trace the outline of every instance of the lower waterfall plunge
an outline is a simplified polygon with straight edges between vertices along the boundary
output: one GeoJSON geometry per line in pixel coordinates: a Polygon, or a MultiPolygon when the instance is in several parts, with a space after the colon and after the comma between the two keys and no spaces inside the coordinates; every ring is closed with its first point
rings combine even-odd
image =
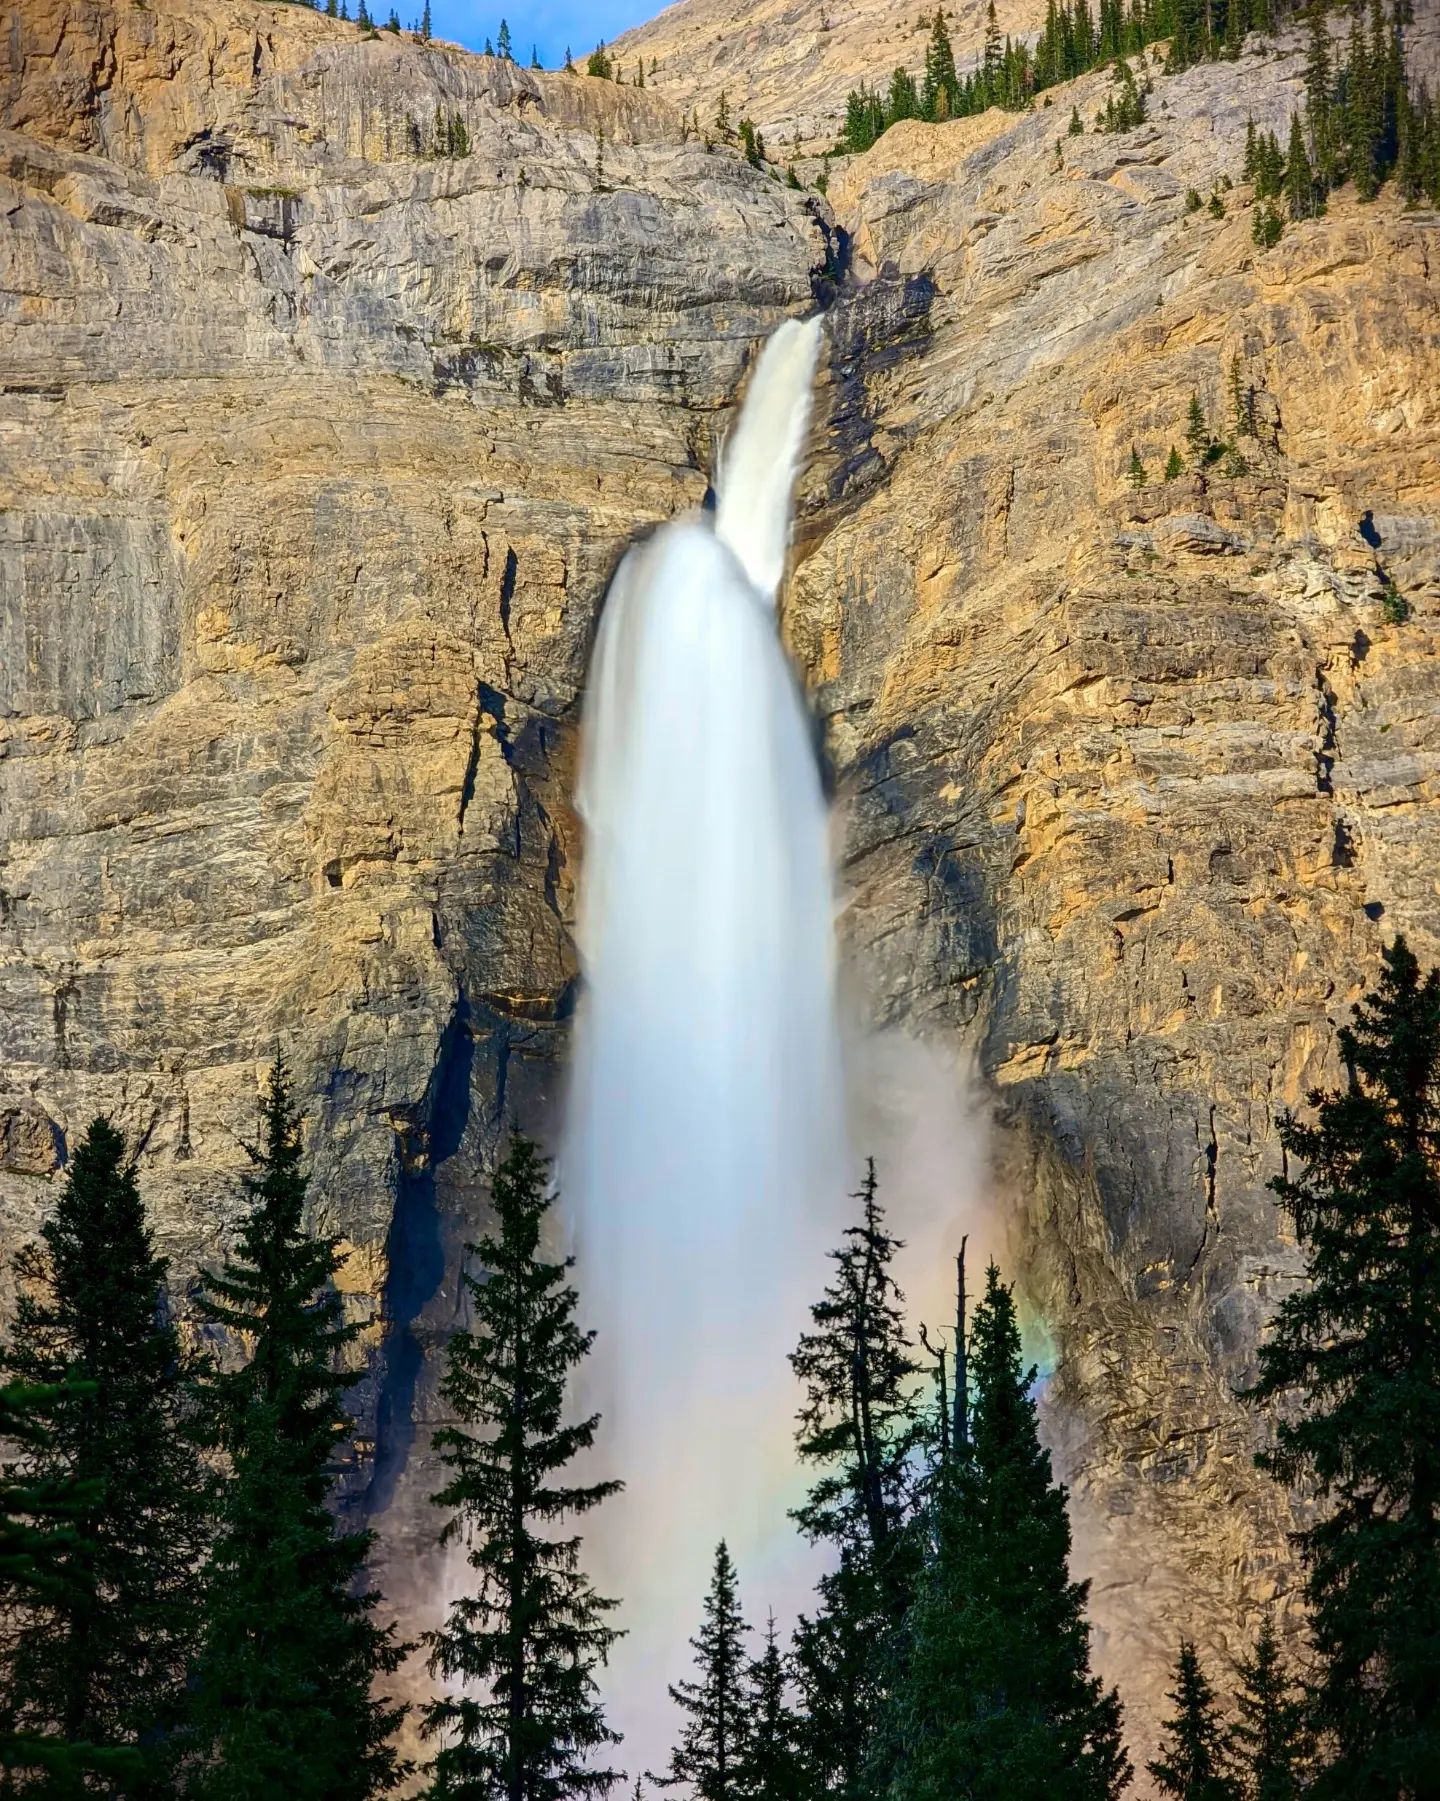
{"type": "Polygon", "coordinates": [[[669,524],[625,555],[607,597],[590,673],[578,800],[587,833],[579,935],[586,982],[561,1160],[561,1193],[573,1221],[584,1319],[599,1329],[592,1390],[584,1397],[603,1410],[603,1467],[628,1485],[599,1515],[587,1556],[601,1592],[623,1597],[620,1641],[606,1683],[625,1767],[661,1767],[674,1723],[665,1684],[683,1675],[716,1540],[728,1538],[752,1625],[771,1608],[788,1624],[816,1571],[785,1517],[803,1487],[792,1453],[794,1403],[788,1362],[846,1205],[847,1167],[835,1001],[834,898],[827,811],[806,705],[778,637],[774,607],[788,543],[792,487],[807,427],[821,322],[784,323],[766,345],[721,465],[715,523],[694,515],[669,524]]]}

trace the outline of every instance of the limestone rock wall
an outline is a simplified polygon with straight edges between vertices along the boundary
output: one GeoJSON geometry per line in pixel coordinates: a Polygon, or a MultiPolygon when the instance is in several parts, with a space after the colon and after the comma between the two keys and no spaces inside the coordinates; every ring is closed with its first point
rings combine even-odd
{"type": "MultiPolygon", "coordinates": [[[[1396,928],[1436,958],[1440,412],[1436,215],[1337,195],[1328,216],[1257,252],[1240,185],[1216,220],[1184,197],[1240,170],[1246,116],[1282,130],[1299,89],[1299,56],[1283,46],[1156,83],[1150,124],[1120,137],[1064,131],[1102,106],[1107,76],[1090,75],[1028,114],[898,128],[833,176],[828,207],[687,136],[665,91],[544,75],[249,0],[23,0],[4,42],[0,151],[0,1291],[76,1134],[103,1108],[137,1141],[146,1191],[182,1287],[234,1222],[258,1075],[279,1043],[294,1064],[308,1126],[317,1219],[355,1247],[345,1281],[370,1332],[352,1505],[386,1522],[384,1584],[423,1581],[434,1350],[459,1317],[460,1249],[484,1214],[484,1172],[508,1116],[543,1129],[553,1116],[576,970],[567,925],[578,841],[568,805],[577,691],[604,577],[631,533],[701,497],[716,435],[757,338],[852,264],[835,312],[785,622],[822,714],[845,822],[848,952],[872,1018],[975,1058],[999,1123],[997,1187],[1017,1269],[1054,1347],[1045,1394],[1110,1668],[1124,1675],[1141,1756],[1172,1639],[1183,1628],[1232,1651],[1255,1599],[1294,1600],[1285,1504],[1251,1467],[1258,1426],[1235,1400],[1265,1316],[1298,1264],[1263,1186],[1278,1164],[1273,1114],[1328,1074],[1333,1032],[1396,928]],[[1236,378],[1245,404],[1239,464],[1160,481],[1193,391],[1228,437],[1236,378]],[[1138,493],[1125,480],[1133,443],[1150,476],[1138,493]]],[[[832,95],[874,71],[837,53],[816,79],[832,95]]],[[[891,15],[878,1],[842,27],[879,40],[891,15]]],[[[1440,42],[1422,18],[1414,49],[1433,68],[1440,42]]]]}
{"type": "Polygon", "coordinates": [[[426,1354],[456,1319],[458,1255],[482,1218],[484,1169],[506,1119],[548,1123],[576,969],[565,923],[576,838],[567,800],[575,696],[604,579],[632,532],[702,498],[716,430],[754,346],[782,316],[809,308],[829,229],[815,206],[726,153],[705,154],[662,100],[347,26],[295,7],[164,0],[138,6],[24,0],[6,33],[0,140],[0,1268],[33,1229],[70,1143],[102,1108],[138,1143],[147,1198],[182,1281],[221,1244],[236,1212],[259,1075],[278,1045],[293,1063],[306,1117],[318,1221],[355,1247],[345,1279],[370,1332],[354,1505],[387,1515],[399,1572],[411,1520],[428,1546],[425,1470],[402,1481],[434,1368],[426,1354]]]}
{"type": "MultiPolygon", "coordinates": [[[[1136,1749],[1146,1749],[1165,1665],[1181,1630],[1237,1653],[1262,1600],[1295,1618],[1289,1506],[1251,1462],[1263,1426],[1238,1401],[1267,1314],[1300,1265],[1265,1185],[1280,1166],[1273,1116],[1334,1076],[1333,1037],[1395,931],[1439,957],[1440,745],[1440,219],[1337,192],[1327,215],[1256,251],[1241,173],[1247,117],[1282,133],[1301,93],[1299,48],[1282,46],[1156,82],[1149,125],[1122,135],[1065,132],[1073,105],[1087,124],[1102,107],[1109,75],[1086,76],[1028,115],[898,127],[835,176],[829,194],[868,285],[837,319],[827,459],[815,464],[786,620],[826,721],[848,820],[848,936],[876,1016],[973,1048],[1002,1118],[1000,1188],[1023,1281],[1055,1344],[1046,1412],[1067,1478],[1107,1666],[1126,1679],[1136,1749]],[[1163,482],[1193,392],[1245,461],[1163,482]],[[1223,220],[1186,205],[1227,173],[1223,220]],[[1149,475],[1139,492],[1126,479],[1133,445],[1149,475]],[[1410,617],[1388,622],[1390,586],[1410,617]]],[[[1432,17],[1412,31],[1413,60],[1433,67],[1440,31],[1432,17]]]]}

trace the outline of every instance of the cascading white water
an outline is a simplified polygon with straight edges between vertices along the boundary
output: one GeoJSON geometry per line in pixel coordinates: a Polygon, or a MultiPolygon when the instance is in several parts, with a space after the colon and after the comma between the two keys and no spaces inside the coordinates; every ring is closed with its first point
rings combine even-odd
{"type": "Polygon", "coordinates": [[[787,322],[766,345],[721,467],[715,525],[697,515],[674,522],[628,552],[611,584],[591,665],[578,800],[587,833],[579,928],[585,983],[561,1167],[562,1194],[574,1223],[584,1317],[599,1329],[592,1394],[604,1413],[604,1465],[628,1485],[603,1511],[592,1564],[602,1591],[621,1595],[626,1638],[614,1653],[607,1689],[631,1774],[662,1761],[674,1721],[664,1685],[683,1673],[716,1540],[728,1538],[752,1620],[793,1611],[814,1573],[784,1518],[799,1489],[791,1445],[796,1394],[787,1366],[843,1202],[845,1179],[827,812],[806,707],[777,635],[774,605],[788,544],[792,490],[806,429],[821,325],[787,322]]]}

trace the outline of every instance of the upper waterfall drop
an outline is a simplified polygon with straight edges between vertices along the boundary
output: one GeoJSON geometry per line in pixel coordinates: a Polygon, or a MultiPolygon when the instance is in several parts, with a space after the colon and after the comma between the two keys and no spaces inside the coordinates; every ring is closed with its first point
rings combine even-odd
{"type": "Polygon", "coordinates": [[[778,636],[774,606],[788,544],[791,496],[807,427],[822,324],[784,324],[765,347],[721,465],[715,524],[694,515],[667,525],[625,555],[606,601],[589,676],[578,800],[587,834],[578,930],[585,980],[561,1161],[587,1318],[599,1329],[593,1399],[604,1414],[605,1467],[627,1483],[602,1522],[594,1573],[624,1604],[610,1686],[616,1719],[652,1766],[670,1740],[666,1683],[680,1674],[716,1540],[728,1538],[752,1614],[793,1612],[814,1574],[785,1518],[796,1497],[789,1361],[845,1190],[828,816],[806,705],[778,636]]]}
{"type": "Polygon", "coordinates": [[[757,590],[773,603],[782,580],[790,536],[792,495],[811,413],[811,398],[821,339],[822,321],[818,318],[807,321],[787,321],[777,328],[763,349],[742,414],[721,455],[715,534],[734,552],[757,590]]]}

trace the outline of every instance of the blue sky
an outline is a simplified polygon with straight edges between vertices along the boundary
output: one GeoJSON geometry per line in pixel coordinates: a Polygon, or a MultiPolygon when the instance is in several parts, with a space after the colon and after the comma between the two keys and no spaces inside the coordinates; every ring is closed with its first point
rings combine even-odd
{"type": "MultiPolygon", "coordinates": [[[[568,45],[577,57],[593,48],[598,39],[608,40],[661,10],[664,0],[549,0],[432,0],[432,28],[436,36],[482,50],[487,37],[495,38],[502,15],[508,19],[518,61],[528,62],[533,44],[537,44],[542,62],[548,67],[559,66],[568,45]]],[[[407,0],[399,8],[403,19],[417,12],[423,0],[407,0]]],[[[371,9],[383,17],[385,8],[373,5],[371,9]]]]}

